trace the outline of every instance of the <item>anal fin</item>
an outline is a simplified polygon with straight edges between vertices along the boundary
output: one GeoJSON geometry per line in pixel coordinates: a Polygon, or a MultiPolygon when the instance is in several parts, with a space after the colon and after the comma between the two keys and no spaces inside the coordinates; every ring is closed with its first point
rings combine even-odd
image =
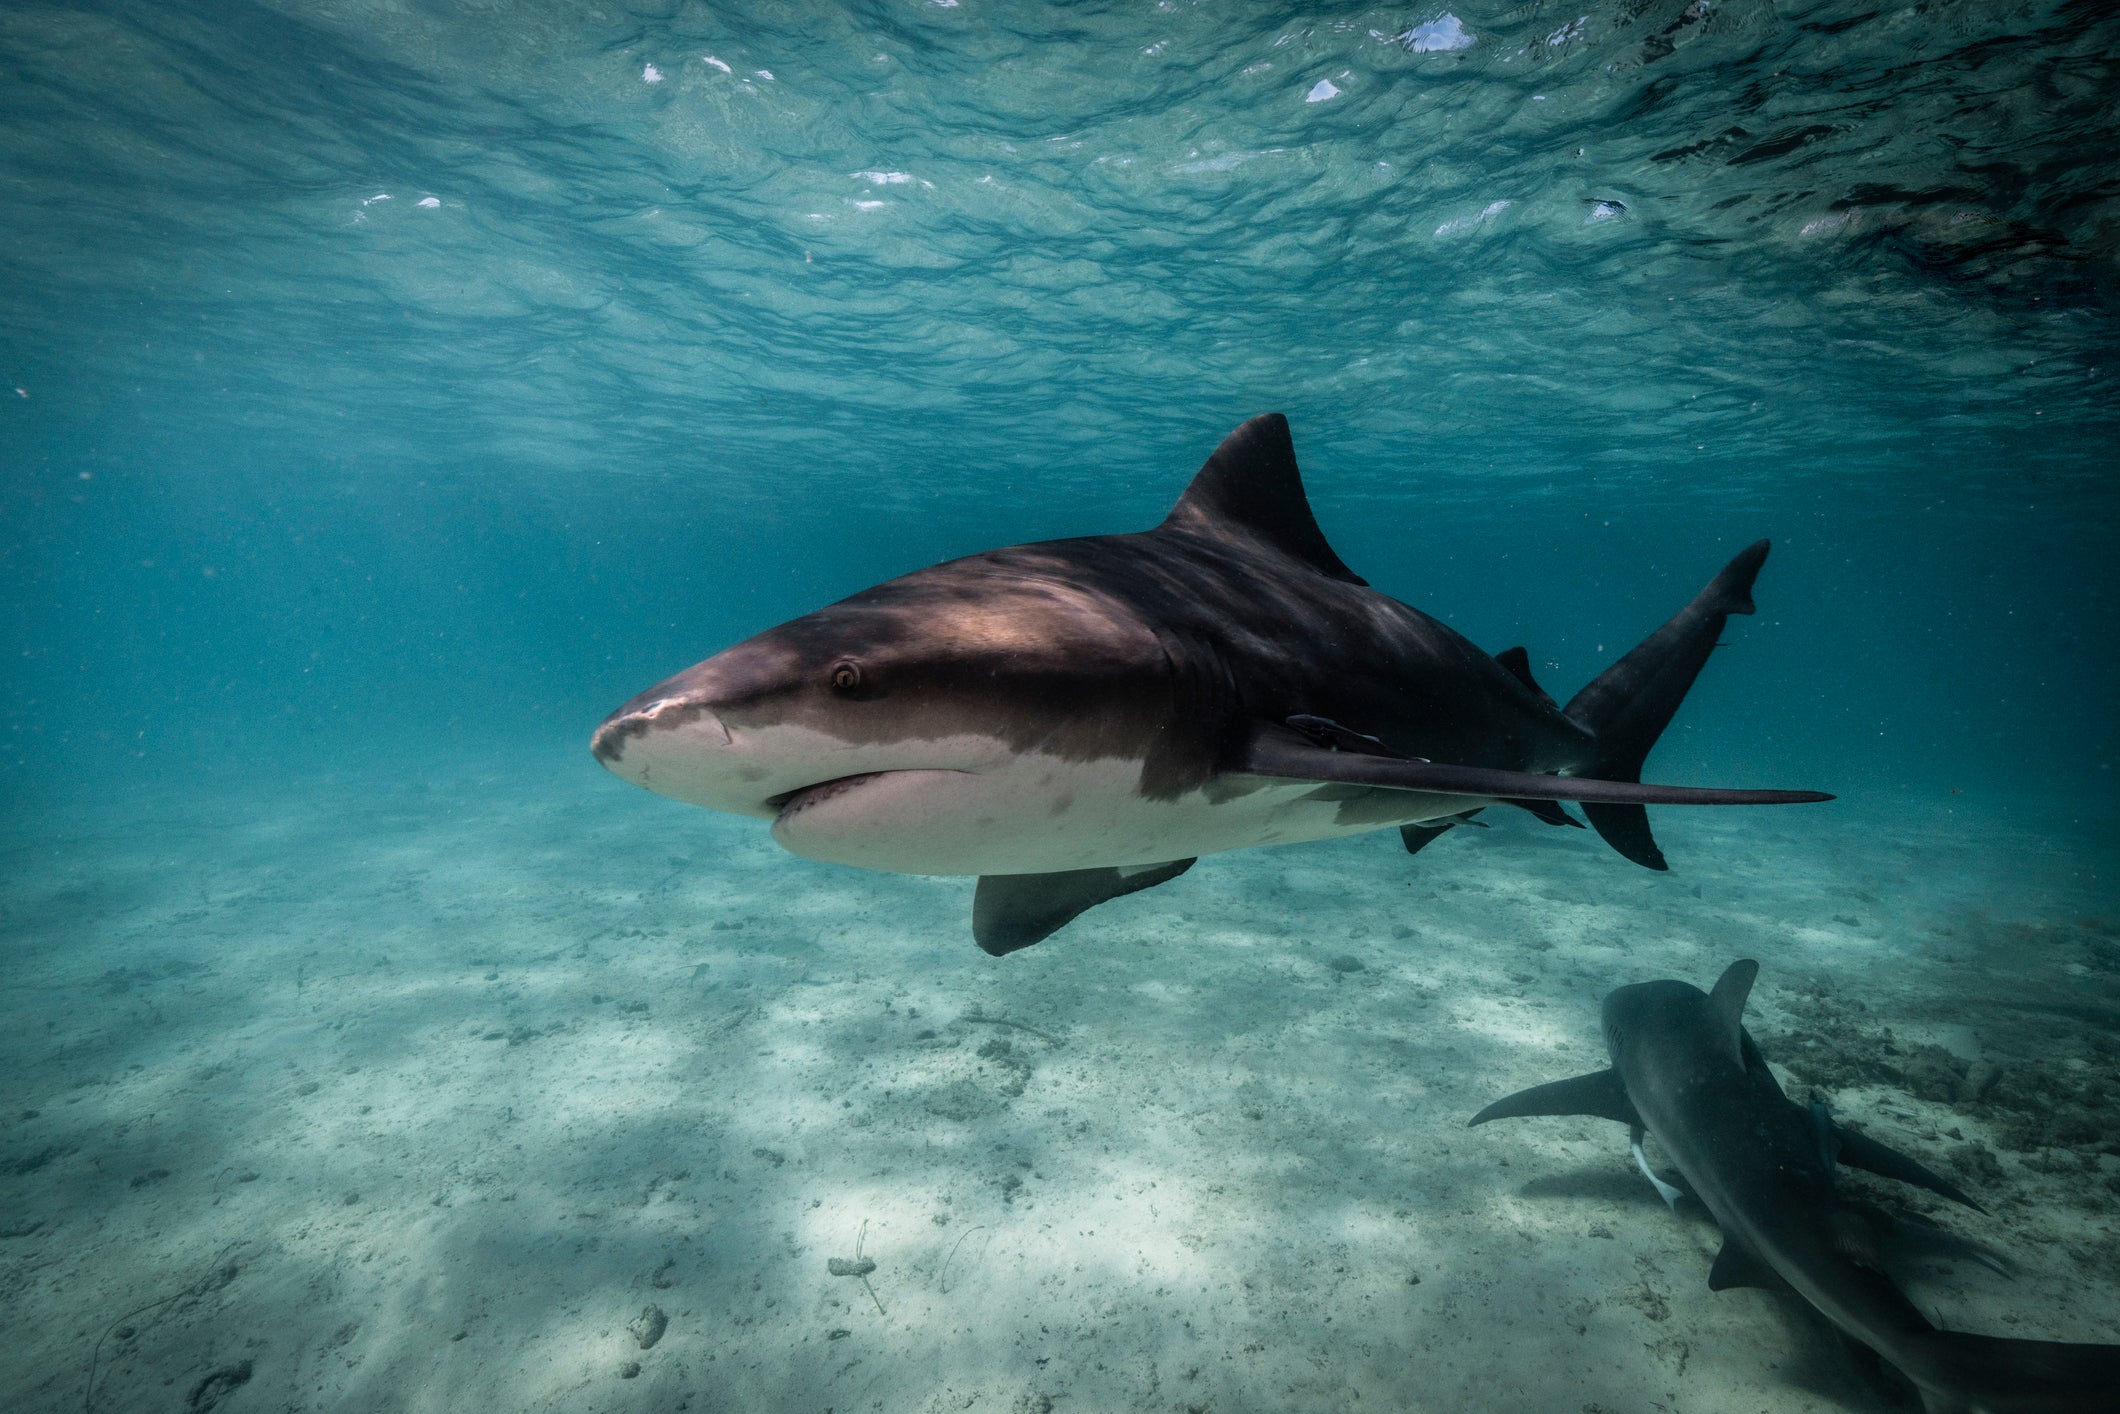
{"type": "Polygon", "coordinates": [[[1456,826],[1463,824],[1484,823],[1473,820],[1481,811],[1474,809],[1426,822],[1400,825],[1399,832],[1406,851],[1409,855],[1417,853],[1456,826]]]}
{"type": "Polygon", "coordinates": [[[1525,810],[1547,825],[1583,828],[1582,823],[1571,816],[1557,801],[1520,799],[1510,799],[1502,802],[1525,810]]]}
{"type": "Polygon", "coordinates": [[[1127,868],[1108,867],[1035,874],[981,876],[975,893],[973,919],[974,938],[988,955],[1000,956],[1038,943],[1094,905],[1163,883],[1185,872],[1196,860],[1189,858],[1165,863],[1127,868]]]}
{"type": "Polygon", "coordinates": [[[1453,828],[1457,821],[1454,817],[1441,824],[1405,824],[1398,828],[1405,850],[1409,855],[1418,853],[1453,828]]]}

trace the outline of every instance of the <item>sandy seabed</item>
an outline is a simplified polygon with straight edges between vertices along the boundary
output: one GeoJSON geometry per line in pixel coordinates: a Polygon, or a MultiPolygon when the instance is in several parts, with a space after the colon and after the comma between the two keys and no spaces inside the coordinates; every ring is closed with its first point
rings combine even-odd
{"type": "Polygon", "coordinates": [[[1166,1411],[1326,1410],[1751,1411],[1892,1409],[1892,1398],[1786,1297],[1705,1286],[1717,1234],[1696,1207],[1670,1213],[1628,1162],[1624,1130],[1592,1119],[1465,1123],[1489,1099],[1603,1064],[1596,1003],[1612,985],[1672,975],[1706,986],[1735,957],[1763,962],[1749,1024],[1790,1086],[1972,1188],[1991,1217],[1855,1176],[1849,1182],[2012,1257],[2014,1281],[1967,1261],[1923,1264],[1916,1296],[1945,1325],[1997,1334],[2120,1341],[2120,929],[2094,848],[1961,800],[1657,815],[1675,873],[1648,875],[1579,833],[1511,815],[1406,859],[1393,835],[1207,859],[1178,882],[1097,910],[1034,950],[989,960],[969,940],[969,881],[864,874],[785,856],[760,826],[645,797],[572,760],[555,778],[525,770],[409,783],[337,778],[278,797],[181,798],[16,819],[1,837],[0,1390],[10,1411],[1166,1411]]]}

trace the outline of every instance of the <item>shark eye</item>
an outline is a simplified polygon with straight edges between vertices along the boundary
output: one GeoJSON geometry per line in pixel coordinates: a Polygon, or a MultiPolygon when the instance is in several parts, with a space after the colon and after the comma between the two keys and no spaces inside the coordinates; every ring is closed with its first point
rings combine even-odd
{"type": "Polygon", "coordinates": [[[829,674],[829,682],[834,691],[843,694],[852,694],[860,689],[862,682],[862,675],[858,665],[850,661],[842,660],[833,666],[829,674]]]}

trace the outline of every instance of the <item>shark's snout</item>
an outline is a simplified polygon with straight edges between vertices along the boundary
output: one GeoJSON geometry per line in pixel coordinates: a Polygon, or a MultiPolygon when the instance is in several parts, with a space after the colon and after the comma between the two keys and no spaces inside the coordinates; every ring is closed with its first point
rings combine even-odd
{"type": "Polygon", "coordinates": [[[647,694],[630,702],[607,717],[594,732],[591,745],[593,755],[609,769],[629,779],[642,780],[646,763],[628,762],[629,750],[640,756],[640,743],[656,733],[683,730],[689,742],[731,744],[731,734],[709,705],[689,696],[647,694]]]}
{"type": "Polygon", "coordinates": [[[646,723],[636,714],[620,712],[607,717],[596,729],[591,742],[592,754],[608,768],[615,769],[622,759],[628,739],[646,729],[646,723]]]}
{"type": "Polygon", "coordinates": [[[591,743],[592,755],[615,775],[660,795],[717,810],[774,819],[788,795],[831,778],[853,774],[847,767],[818,761],[808,739],[791,741],[779,722],[750,720],[732,726],[726,687],[700,666],[628,701],[596,727],[591,743]]]}

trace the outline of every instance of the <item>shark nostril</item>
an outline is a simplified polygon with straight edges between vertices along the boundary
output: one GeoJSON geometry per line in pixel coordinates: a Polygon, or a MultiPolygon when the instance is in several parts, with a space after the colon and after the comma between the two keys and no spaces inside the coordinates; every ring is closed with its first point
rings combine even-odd
{"type": "Polygon", "coordinates": [[[592,739],[592,752],[600,760],[615,768],[626,752],[630,739],[668,730],[689,728],[699,733],[718,732],[723,746],[734,746],[734,737],[727,725],[706,704],[680,696],[665,696],[615,713],[598,727],[592,739]]]}

